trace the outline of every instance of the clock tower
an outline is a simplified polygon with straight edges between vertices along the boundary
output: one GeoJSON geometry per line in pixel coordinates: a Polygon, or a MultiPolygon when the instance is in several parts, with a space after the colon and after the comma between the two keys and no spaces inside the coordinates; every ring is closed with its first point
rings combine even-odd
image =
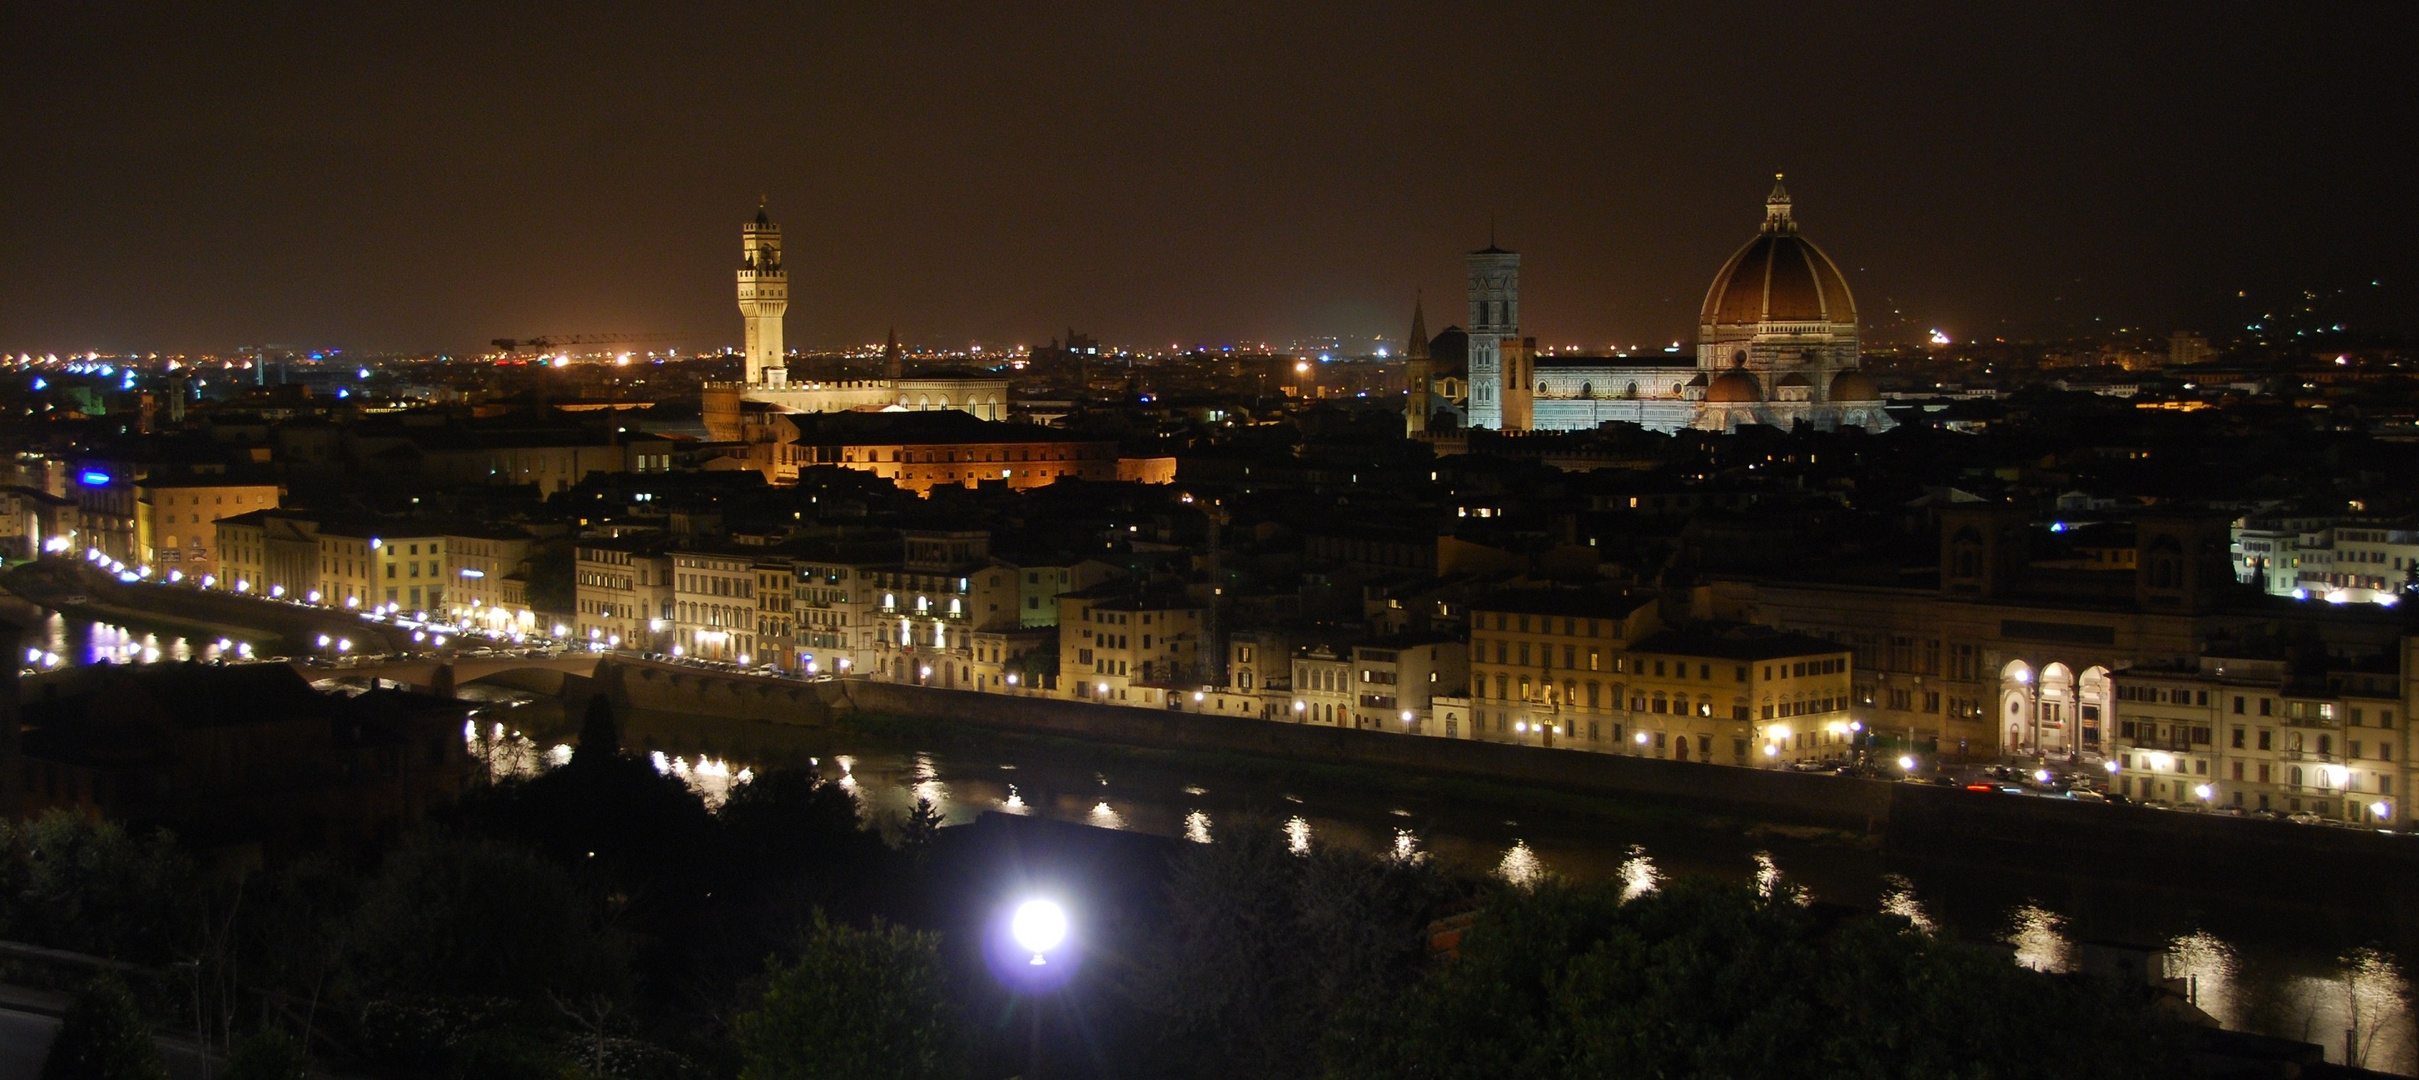
{"type": "Polygon", "coordinates": [[[786,385],[786,364],[782,323],[787,305],[787,277],[781,259],[781,227],[770,221],[762,204],[752,223],[742,226],[743,262],[737,273],[737,299],[745,325],[745,384],[750,385],[786,385]]]}

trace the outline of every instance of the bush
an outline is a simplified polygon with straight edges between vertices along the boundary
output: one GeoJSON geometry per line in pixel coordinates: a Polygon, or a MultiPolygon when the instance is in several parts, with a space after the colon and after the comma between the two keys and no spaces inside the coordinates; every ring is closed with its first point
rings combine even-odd
{"type": "Polygon", "coordinates": [[[525,848],[490,840],[422,839],[395,852],[368,887],[352,922],[350,968],[364,997],[506,997],[533,1003],[551,992],[582,996],[628,992],[628,961],[616,938],[603,929],[594,906],[565,871],[525,848]]]}
{"type": "Polygon", "coordinates": [[[232,1047],[225,1072],[219,1074],[221,1080],[307,1080],[309,1075],[307,1055],[299,1042],[280,1028],[265,1027],[239,1038],[232,1047]]]}
{"type": "Polygon", "coordinates": [[[945,990],[937,936],[877,923],[869,932],[832,924],[818,913],[797,962],[770,965],[767,987],[759,1007],[736,1018],[733,1035],[744,1064],[741,1080],[921,1080],[959,1076],[966,1055],[963,1033],[945,990]]]}
{"type": "Polygon", "coordinates": [[[2147,1077],[2177,1058],[2145,1001],[2101,980],[2049,976],[2015,966],[2002,954],[1935,939],[1891,915],[1840,919],[1809,909],[1787,888],[1764,897],[1751,887],[1688,880],[1624,904],[1617,886],[1547,885],[1530,894],[1510,889],[1498,895],[1464,937],[1458,956],[1407,991],[1396,1008],[1340,1034],[1327,1048],[1329,1077],[1658,1077],[2015,1078],[2068,1076],[2084,1061],[2093,1075],[2147,1077]]]}
{"type": "Polygon", "coordinates": [[[156,963],[169,959],[172,928],[178,927],[194,893],[191,868],[165,831],[141,837],[129,834],[121,825],[54,808],[32,821],[0,822],[0,933],[31,943],[141,963],[156,963]]]}
{"type": "Polygon", "coordinates": [[[149,1029],[124,983],[106,975],[87,985],[66,1011],[41,1072],[41,1080],[166,1080],[167,1074],[149,1029]]]}

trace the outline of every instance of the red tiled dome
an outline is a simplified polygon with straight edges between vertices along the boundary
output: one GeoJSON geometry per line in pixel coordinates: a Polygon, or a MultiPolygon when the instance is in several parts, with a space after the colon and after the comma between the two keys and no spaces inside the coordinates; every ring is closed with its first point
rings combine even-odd
{"type": "Polygon", "coordinates": [[[1700,313],[1702,324],[1752,325],[1765,322],[1827,322],[1855,324],[1855,309],[1849,289],[1836,265],[1809,241],[1798,234],[1787,194],[1776,185],[1762,232],[1733,256],[1717,274],[1700,313]]]}
{"type": "Polygon", "coordinates": [[[1829,399],[1836,402],[1867,402],[1880,400],[1878,389],[1872,379],[1857,370],[1851,369],[1840,372],[1833,381],[1829,399]]]}
{"type": "Polygon", "coordinates": [[[1713,377],[1704,399],[1708,403],[1744,404],[1762,402],[1764,398],[1761,388],[1754,376],[1742,370],[1732,370],[1713,377]]]}

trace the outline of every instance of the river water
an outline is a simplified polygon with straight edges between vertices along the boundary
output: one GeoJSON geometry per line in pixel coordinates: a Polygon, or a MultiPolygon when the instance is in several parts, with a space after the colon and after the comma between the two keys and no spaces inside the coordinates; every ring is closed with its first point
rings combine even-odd
{"type": "Polygon", "coordinates": [[[99,663],[142,663],[193,660],[241,660],[253,655],[253,642],[227,637],[190,636],[164,624],[154,627],[132,627],[66,615],[10,597],[0,597],[0,617],[21,627],[18,661],[21,672],[31,673],[99,663]]]}
{"type": "MultiPolygon", "coordinates": [[[[956,825],[993,810],[1204,841],[1241,829],[1278,829],[1296,844],[1334,843],[1522,881],[1546,874],[1620,882],[1634,894],[1679,874],[1794,883],[1824,901],[1892,911],[1963,940],[2001,942],[2019,963],[2049,971],[2076,970],[2083,941],[2115,941],[2165,950],[2168,975],[2224,1026],[2318,1043],[2332,1062],[2347,1060],[2393,1074],[2419,1073],[2411,975],[2419,950],[2412,938],[2409,897],[2317,897],[2304,905],[2164,887],[2155,881],[1933,863],[1837,842],[1650,814],[1611,820],[1540,808],[1473,804],[1466,790],[1450,798],[1424,795],[1410,782],[1393,791],[1349,789],[1121,754],[1000,746],[921,748],[854,734],[644,714],[625,719],[626,743],[715,804],[761,767],[808,767],[854,790],[869,818],[896,822],[924,798],[956,825]]],[[[465,735],[500,776],[567,762],[570,746],[522,732],[563,730],[554,702],[489,708],[465,735]]]]}

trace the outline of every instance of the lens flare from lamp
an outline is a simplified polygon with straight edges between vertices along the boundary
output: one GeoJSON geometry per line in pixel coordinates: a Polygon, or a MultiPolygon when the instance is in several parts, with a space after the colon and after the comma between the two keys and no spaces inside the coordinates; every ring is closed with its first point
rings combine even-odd
{"type": "Polygon", "coordinates": [[[1064,942],[1069,929],[1066,911],[1056,902],[1046,899],[1031,899],[1020,904],[1011,919],[1011,934],[1022,950],[1031,954],[1030,964],[1037,966],[1048,963],[1044,955],[1064,942]]]}

